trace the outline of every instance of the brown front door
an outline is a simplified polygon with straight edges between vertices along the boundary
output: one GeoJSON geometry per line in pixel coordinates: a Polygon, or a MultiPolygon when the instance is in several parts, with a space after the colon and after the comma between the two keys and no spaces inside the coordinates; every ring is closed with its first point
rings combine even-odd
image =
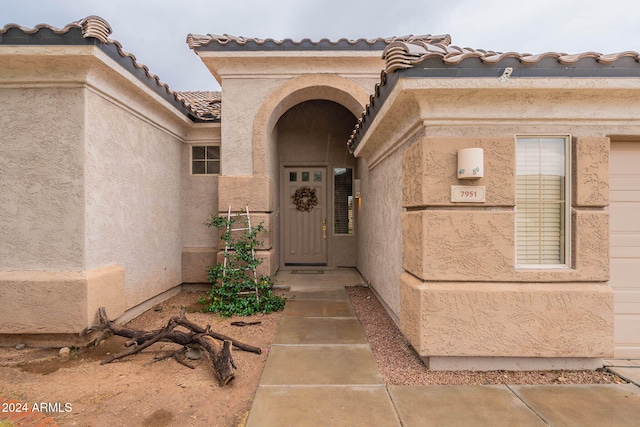
{"type": "Polygon", "coordinates": [[[327,209],[326,192],[327,180],[326,167],[285,167],[283,177],[284,203],[283,207],[284,217],[283,231],[284,245],[284,264],[291,266],[323,266],[327,264],[327,209]],[[298,199],[294,198],[297,191],[298,199]]]}

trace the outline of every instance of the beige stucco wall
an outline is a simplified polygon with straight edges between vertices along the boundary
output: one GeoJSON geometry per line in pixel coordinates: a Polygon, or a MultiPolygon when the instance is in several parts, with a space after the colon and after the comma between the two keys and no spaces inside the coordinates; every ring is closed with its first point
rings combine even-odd
{"type": "MultiPolygon", "coordinates": [[[[221,84],[224,94],[224,113],[222,117],[222,175],[219,179],[218,204],[220,211],[225,211],[229,204],[242,207],[249,201],[251,212],[268,214],[270,223],[275,225],[270,237],[271,249],[261,251],[260,256],[265,256],[265,264],[261,268],[274,272],[280,267],[279,247],[280,231],[279,207],[281,202],[279,185],[280,163],[277,122],[286,111],[304,101],[319,99],[334,101],[348,109],[356,117],[363,111],[371,91],[378,79],[382,63],[379,52],[365,51],[361,52],[337,51],[311,52],[245,52],[232,50],[216,52],[200,51],[199,55],[221,84]]],[[[336,263],[345,253],[354,254],[352,238],[346,237],[346,243],[336,239],[341,248],[333,252],[336,263]]],[[[326,156],[319,154],[319,161],[323,161],[326,156]]]]}
{"type": "Polygon", "coordinates": [[[84,267],[84,193],[83,164],[84,110],[85,104],[83,90],[79,87],[9,87],[0,83],[0,166],[1,171],[0,192],[3,201],[0,205],[0,233],[2,237],[0,247],[0,270],[46,270],[81,271],[84,267]]]}
{"type": "Polygon", "coordinates": [[[506,136],[491,138],[422,138],[405,151],[403,166],[403,201],[409,211],[403,213],[403,267],[406,272],[401,279],[401,325],[420,354],[426,357],[598,358],[611,356],[613,334],[612,310],[613,306],[612,292],[608,285],[608,213],[603,209],[607,175],[594,176],[587,172],[607,163],[608,138],[575,138],[573,154],[575,168],[572,218],[573,240],[573,268],[526,269],[516,268],[515,249],[515,138],[506,136]],[[484,148],[485,177],[470,184],[487,187],[487,200],[479,205],[451,203],[450,185],[466,184],[456,179],[456,154],[458,149],[472,146],[484,148]]]}
{"type": "Polygon", "coordinates": [[[12,303],[1,310],[0,333],[2,337],[37,337],[40,333],[67,339],[95,321],[97,308],[104,305],[110,318],[116,318],[132,307],[181,283],[182,221],[181,175],[182,146],[190,121],[98,49],[87,46],[51,47],[46,49],[39,46],[5,47],[0,50],[3,67],[0,74],[2,145],[3,176],[0,189],[7,200],[0,215],[3,238],[0,247],[0,300],[12,303]]]}
{"type": "Polygon", "coordinates": [[[225,98],[224,103],[225,112],[222,118],[223,152],[223,175],[249,176],[255,174],[276,177],[278,171],[266,169],[278,165],[274,163],[274,147],[266,144],[277,121],[284,112],[294,105],[310,99],[330,99],[344,105],[356,115],[362,111],[383,67],[379,51],[230,51],[201,51],[197,53],[222,86],[225,98]]]}
{"type": "Polygon", "coordinates": [[[166,132],[100,95],[87,91],[86,164],[86,269],[92,269],[111,263],[117,263],[123,266],[127,272],[126,277],[125,297],[131,306],[135,305],[181,283],[182,223],[181,185],[182,167],[182,142],[166,132]]]}
{"type": "MultiPolygon", "coordinates": [[[[487,358],[495,364],[510,358],[556,360],[560,358],[582,361],[613,355],[613,300],[608,281],[608,165],[609,135],[631,135],[640,133],[637,110],[629,91],[638,92],[639,84],[630,80],[603,81],[591,80],[516,81],[514,86],[503,86],[489,79],[401,79],[370,125],[356,152],[369,167],[364,176],[362,217],[367,218],[366,201],[380,189],[372,183],[377,169],[388,166],[392,171],[401,168],[402,194],[394,213],[402,218],[401,259],[391,260],[385,271],[399,271],[399,318],[403,332],[422,356],[439,360],[466,358],[487,358]],[[524,269],[515,267],[515,134],[572,134],[572,263],[570,268],[524,269]],[[457,179],[457,150],[468,147],[484,148],[484,178],[470,182],[457,179]],[[451,203],[451,185],[485,186],[485,203],[451,203]]],[[[359,254],[359,266],[366,270],[366,258],[359,254]]],[[[379,291],[391,308],[394,300],[379,291]]],[[[360,226],[377,225],[367,219],[360,226]]],[[[379,272],[368,277],[374,283],[379,272]]],[[[358,245],[371,250],[375,245],[358,245]]],[[[519,369],[527,368],[518,362],[519,369]]]]}
{"type": "Polygon", "coordinates": [[[216,230],[205,226],[204,222],[218,213],[218,175],[191,175],[191,146],[196,145],[219,145],[221,141],[220,126],[219,122],[212,124],[194,124],[187,136],[187,143],[182,146],[182,186],[181,190],[182,206],[182,243],[184,248],[182,254],[182,281],[186,283],[204,283],[208,282],[207,268],[216,265],[216,255],[220,242],[216,230]]]}
{"type": "Polygon", "coordinates": [[[96,323],[98,307],[104,307],[109,316],[122,312],[126,308],[126,302],[123,298],[125,271],[121,266],[112,265],[103,268],[82,272],[48,272],[38,271],[26,272],[22,271],[0,272],[0,299],[4,304],[0,313],[0,344],[5,342],[3,335],[36,334],[76,334],[89,325],[96,323]]]}
{"type": "Polygon", "coordinates": [[[358,203],[357,256],[357,268],[382,299],[396,321],[400,314],[400,306],[399,279],[402,272],[402,155],[401,151],[397,151],[384,162],[372,169],[368,168],[366,162],[360,159],[358,172],[361,180],[361,187],[362,197],[358,203]]]}
{"type": "Polygon", "coordinates": [[[513,357],[548,358],[568,357],[587,358],[611,357],[613,344],[613,320],[611,314],[613,307],[613,296],[605,283],[505,283],[498,285],[491,283],[451,282],[424,282],[405,272],[401,278],[402,308],[401,324],[403,331],[420,355],[434,357],[438,356],[513,357]]]}

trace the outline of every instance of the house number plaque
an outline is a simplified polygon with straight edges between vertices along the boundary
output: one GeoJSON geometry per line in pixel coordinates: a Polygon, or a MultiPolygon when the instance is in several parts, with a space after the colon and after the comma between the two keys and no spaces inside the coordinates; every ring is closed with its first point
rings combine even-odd
{"type": "Polygon", "coordinates": [[[485,186],[451,186],[451,203],[480,203],[485,202],[485,186]]]}

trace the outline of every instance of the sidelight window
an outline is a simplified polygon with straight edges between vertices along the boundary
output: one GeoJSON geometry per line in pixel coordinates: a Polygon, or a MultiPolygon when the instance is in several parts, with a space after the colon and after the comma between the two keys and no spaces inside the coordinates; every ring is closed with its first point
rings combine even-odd
{"type": "Polygon", "coordinates": [[[353,168],[334,168],[334,234],[353,234],[354,230],[353,211],[353,168]]]}

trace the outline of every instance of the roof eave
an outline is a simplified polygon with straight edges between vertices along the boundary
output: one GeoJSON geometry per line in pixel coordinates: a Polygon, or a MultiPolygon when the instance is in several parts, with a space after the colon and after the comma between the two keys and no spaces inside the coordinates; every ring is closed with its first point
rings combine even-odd
{"type": "MultiPolygon", "coordinates": [[[[415,79],[462,79],[485,80],[480,85],[474,84],[474,89],[494,89],[498,87],[505,88],[503,83],[520,79],[635,79],[640,78],[640,54],[633,52],[620,52],[622,53],[605,55],[589,53],[578,55],[570,55],[552,53],[536,55],[537,61],[522,61],[523,55],[506,54],[498,61],[485,61],[481,55],[468,56],[452,64],[444,64],[444,55],[425,54],[421,60],[415,58],[401,67],[394,67],[392,72],[381,73],[381,81],[376,87],[375,93],[371,96],[370,101],[347,143],[349,150],[355,152],[391,91],[400,78],[415,79]],[[495,84],[487,84],[486,79],[491,79],[495,84]],[[507,77],[505,73],[506,69],[510,69],[507,77]]],[[[512,85],[511,89],[517,89],[518,85],[512,85]]],[[[525,58],[532,55],[524,54],[525,58]]],[[[394,65],[399,63],[394,60],[394,65]]],[[[459,85],[456,89],[462,89],[459,85]]]]}
{"type": "Polygon", "coordinates": [[[19,46],[93,46],[97,48],[130,73],[140,82],[171,105],[175,109],[194,122],[209,121],[208,117],[200,117],[179,99],[174,92],[144,65],[137,62],[135,56],[124,51],[119,42],[108,38],[112,31],[107,21],[98,16],[92,15],[69,24],[61,29],[45,24],[40,24],[31,29],[14,24],[8,24],[0,29],[0,45],[19,46]]]}

